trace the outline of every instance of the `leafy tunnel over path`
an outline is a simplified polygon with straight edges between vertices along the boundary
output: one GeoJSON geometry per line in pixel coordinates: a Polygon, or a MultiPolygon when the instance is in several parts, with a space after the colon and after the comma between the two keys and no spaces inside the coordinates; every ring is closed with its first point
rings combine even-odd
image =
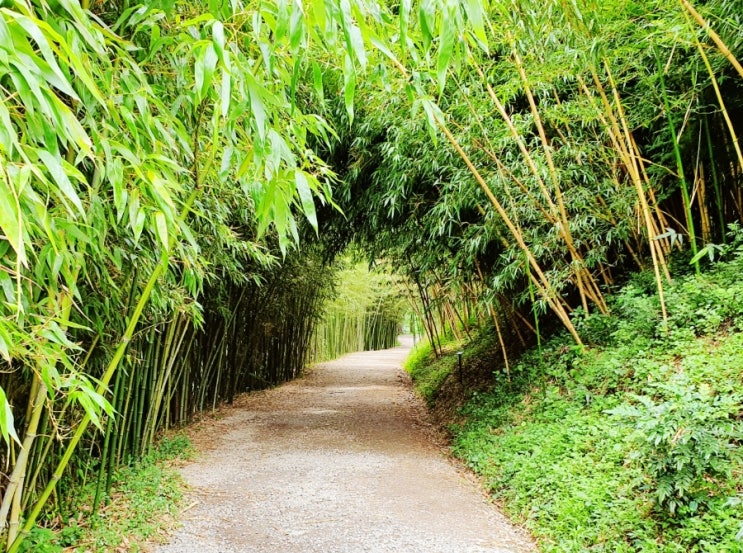
{"type": "Polygon", "coordinates": [[[409,0],[398,3],[339,0],[233,2],[9,0],[0,11],[0,427],[3,436],[0,523],[9,551],[17,551],[37,521],[65,521],[71,515],[65,499],[82,482],[97,480],[96,510],[110,488],[111,470],[148,452],[159,430],[188,422],[195,414],[243,391],[295,376],[302,367],[331,278],[330,262],[352,241],[362,245],[370,259],[387,261],[404,279],[421,327],[440,354],[442,334],[471,332],[471,321],[493,323],[507,372],[511,356],[561,325],[583,343],[575,321],[588,313],[609,311],[606,297],[636,269],[649,269],[666,319],[664,290],[689,265],[700,272],[711,257],[729,255],[743,210],[743,157],[738,139],[742,122],[740,0],[715,0],[694,6],[686,0],[610,1],[595,7],[577,2],[409,0]]]}

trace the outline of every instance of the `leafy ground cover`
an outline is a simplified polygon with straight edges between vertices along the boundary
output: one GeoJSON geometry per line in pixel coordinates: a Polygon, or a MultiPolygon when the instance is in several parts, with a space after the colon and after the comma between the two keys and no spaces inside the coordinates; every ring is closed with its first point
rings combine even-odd
{"type": "MultiPolygon", "coordinates": [[[[590,344],[581,349],[566,335],[558,335],[524,354],[511,368],[510,382],[500,370],[493,371],[490,389],[483,392],[472,391],[451,427],[454,453],[483,477],[492,494],[512,517],[529,527],[545,552],[743,552],[743,456],[740,451],[743,362],[743,259],[739,256],[700,275],[678,278],[667,292],[669,323],[663,322],[651,275],[637,274],[611,301],[612,316],[574,314],[575,325],[590,344]]],[[[452,354],[429,365],[421,351],[407,363],[409,371],[430,402],[443,366],[455,366],[452,354]]],[[[465,355],[486,344],[492,337],[482,335],[465,355]]]]}
{"type": "Polygon", "coordinates": [[[115,472],[110,501],[95,517],[90,517],[95,491],[95,481],[77,491],[71,509],[72,515],[57,515],[57,524],[50,527],[36,527],[22,546],[22,551],[38,553],[56,553],[67,551],[99,553],[140,551],[145,541],[154,539],[175,524],[175,515],[183,505],[183,483],[173,466],[173,461],[187,458],[192,454],[189,440],[180,433],[164,438],[153,452],[131,466],[125,466],[115,472]]]}

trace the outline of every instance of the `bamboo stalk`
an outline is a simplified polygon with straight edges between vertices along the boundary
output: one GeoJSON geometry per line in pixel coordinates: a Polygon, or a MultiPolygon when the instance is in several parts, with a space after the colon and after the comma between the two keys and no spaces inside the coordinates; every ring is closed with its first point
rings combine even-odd
{"type": "MultiPolygon", "coordinates": [[[[661,92],[667,118],[669,132],[672,143],[682,198],[687,230],[692,251],[692,255],[695,259],[697,252],[696,235],[695,228],[691,210],[691,200],[685,175],[676,128],[665,83],[664,68],[656,51],[655,53],[657,69],[661,86],[661,92]]],[[[698,260],[694,262],[696,274],[700,274],[700,266],[698,260]]]]}
{"type": "Polygon", "coordinates": [[[724,244],[727,240],[725,229],[725,222],[724,211],[721,188],[718,177],[709,125],[709,120],[706,113],[703,120],[703,125],[705,134],[710,171],[711,172],[719,225],[720,238],[724,244]]]}
{"type": "Polygon", "coordinates": [[[732,122],[721,93],[717,79],[702,45],[698,38],[695,38],[695,42],[707,70],[722,114],[728,129],[737,158],[740,171],[743,171],[743,155],[736,131],[732,122]]]}
{"type": "Polygon", "coordinates": [[[48,391],[46,385],[38,374],[34,373],[34,378],[37,382],[32,386],[37,391],[32,397],[31,415],[27,425],[24,439],[6,488],[0,508],[0,535],[8,527],[7,550],[10,551],[11,545],[18,536],[20,520],[20,504],[21,496],[24,490],[24,482],[28,466],[28,457],[37,434],[36,434],[48,391]],[[12,516],[7,519],[12,507],[13,509],[12,516]]]}
{"type": "Polygon", "coordinates": [[[569,332],[578,345],[583,344],[568,314],[558,300],[553,300],[560,297],[553,288],[539,266],[530,249],[524,241],[522,236],[479,172],[456,139],[436,115],[436,123],[460,156],[506,225],[519,246],[525,254],[530,265],[537,274],[540,292],[544,298],[552,307],[555,313],[569,332]]]}
{"type": "Polygon", "coordinates": [[[720,51],[736,70],[741,77],[743,77],[743,67],[738,61],[716,32],[712,29],[710,25],[688,1],[689,0],[680,0],[680,3],[702,28],[703,30],[707,32],[720,51]]]}
{"type": "Polygon", "coordinates": [[[547,138],[539,111],[536,105],[526,73],[520,56],[510,37],[512,55],[523,86],[540,139],[552,182],[560,221],[559,231],[573,260],[577,265],[575,269],[576,282],[585,310],[588,310],[585,297],[589,296],[603,314],[608,313],[608,309],[600,289],[590,273],[585,268],[585,262],[575,246],[570,228],[570,223],[560,185],[559,179],[552,155],[552,149],[547,138]]]}
{"type": "MultiPolygon", "coordinates": [[[[90,416],[86,413],[76,429],[49,482],[41,494],[28,516],[18,535],[10,545],[7,553],[17,553],[22,541],[29,533],[36,521],[46,501],[54,490],[82,437],[91,421],[90,416]]],[[[96,392],[103,394],[111,378],[119,366],[144,309],[157,282],[167,266],[167,257],[164,256],[152,272],[126,328],[112,359],[100,380],[96,392]]]]}
{"type": "MultiPolygon", "coordinates": [[[[635,164],[637,156],[631,156],[635,186],[640,204],[641,209],[649,235],[648,237],[656,282],[664,324],[667,325],[668,317],[665,302],[663,284],[660,272],[660,263],[659,259],[663,256],[660,246],[654,238],[652,217],[642,183],[637,172],[637,168],[635,164]]],[[[617,108],[617,113],[627,143],[630,147],[633,143],[624,114],[618,91],[616,87],[608,63],[605,59],[604,64],[617,108]]],[[[595,79],[598,79],[594,72],[595,79]]]]}

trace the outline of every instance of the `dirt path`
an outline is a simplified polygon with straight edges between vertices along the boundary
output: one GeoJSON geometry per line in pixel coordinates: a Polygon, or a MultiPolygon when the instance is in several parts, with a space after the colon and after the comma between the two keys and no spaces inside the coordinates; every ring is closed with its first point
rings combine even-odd
{"type": "Polygon", "coordinates": [[[170,544],[157,547],[157,553],[384,553],[423,553],[530,552],[530,542],[486,502],[476,485],[459,472],[434,443],[435,433],[427,423],[424,405],[412,394],[407,377],[400,368],[410,346],[388,350],[353,354],[315,368],[304,378],[268,391],[247,395],[220,420],[200,425],[193,439],[202,452],[199,459],[181,470],[192,489],[191,508],[183,514],[183,528],[173,535],[170,544]]]}

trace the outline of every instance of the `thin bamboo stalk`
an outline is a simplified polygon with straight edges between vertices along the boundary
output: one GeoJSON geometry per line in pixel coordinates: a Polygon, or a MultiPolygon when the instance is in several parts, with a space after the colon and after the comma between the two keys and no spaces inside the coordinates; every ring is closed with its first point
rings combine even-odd
{"type": "Polygon", "coordinates": [[[456,139],[440,119],[436,116],[436,122],[439,127],[465,163],[507,227],[521,249],[525,254],[530,265],[537,274],[540,292],[571,335],[578,345],[583,344],[568,314],[559,301],[554,300],[559,297],[539,266],[530,249],[524,241],[522,236],[501,204],[493,194],[486,182],[456,139]]]}
{"type": "MultiPolygon", "coordinates": [[[[29,514],[17,537],[10,545],[7,553],[17,553],[21,543],[31,530],[43,507],[49,497],[55,489],[57,484],[74,453],[77,446],[91,421],[90,416],[86,413],[76,429],[47,485],[29,514]]],[[[112,377],[119,366],[134,333],[137,325],[156,283],[164,272],[167,265],[167,257],[163,256],[161,262],[156,265],[129,320],[127,327],[111,360],[99,382],[96,392],[103,394],[112,377]]]]}
{"type": "Polygon", "coordinates": [[[736,153],[740,172],[743,171],[743,154],[736,131],[732,122],[721,93],[718,82],[708,58],[700,41],[695,36],[695,42],[709,75],[712,86],[722,114],[729,132],[733,147],[736,153]]]}
{"type": "Polygon", "coordinates": [[[681,4],[694,19],[709,35],[720,51],[736,70],[741,77],[743,77],[743,67],[738,61],[716,32],[712,29],[710,25],[688,1],[689,0],[680,0],[681,4]]]}
{"type": "Polygon", "coordinates": [[[0,508],[0,534],[8,528],[7,550],[11,550],[11,545],[18,536],[20,520],[20,504],[21,496],[24,490],[24,483],[28,466],[28,457],[35,439],[39,423],[48,391],[46,385],[38,374],[34,373],[34,378],[37,382],[32,386],[36,392],[31,398],[32,407],[23,442],[7,485],[0,508]],[[12,516],[7,519],[12,507],[12,516]]]}
{"type": "Polygon", "coordinates": [[[703,126],[705,135],[707,150],[707,155],[712,179],[718,218],[720,238],[724,244],[727,239],[725,229],[725,224],[724,209],[721,189],[716,166],[712,140],[709,125],[709,120],[706,113],[703,120],[703,126]]]}
{"type": "Polygon", "coordinates": [[[586,270],[584,260],[575,245],[570,228],[570,222],[565,205],[559,179],[552,155],[552,148],[546,135],[539,110],[534,99],[522,60],[510,36],[512,57],[520,77],[540,139],[547,164],[554,191],[560,222],[559,230],[573,261],[578,265],[575,269],[576,283],[585,309],[587,309],[585,297],[588,296],[598,307],[603,314],[608,313],[608,309],[599,287],[592,275],[586,270]]]}
{"type": "MultiPolygon", "coordinates": [[[[665,302],[663,284],[660,272],[660,259],[664,255],[659,245],[654,239],[652,218],[644,188],[638,174],[636,164],[637,156],[632,155],[631,158],[632,162],[631,166],[633,169],[632,173],[641,209],[649,235],[648,237],[656,282],[661,308],[664,323],[667,324],[668,317],[665,302]]],[[[604,61],[605,68],[616,104],[618,118],[622,125],[622,130],[628,145],[632,145],[633,143],[622,107],[622,104],[609,67],[608,62],[604,61]]],[[[601,93],[604,98],[603,87],[601,87],[601,93]]],[[[595,80],[598,82],[597,76],[594,71],[595,80]]]]}
{"type": "MultiPolygon", "coordinates": [[[[664,73],[665,71],[657,52],[655,54],[658,74],[661,86],[661,92],[667,118],[669,134],[672,142],[678,177],[681,191],[688,235],[693,257],[696,258],[697,251],[696,234],[691,208],[691,200],[685,175],[679,143],[679,138],[676,132],[676,127],[669,100],[666,86],[664,73]]],[[[700,268],[698,260],[694,262],[696,273],[699,274],[700,268]]]]}

